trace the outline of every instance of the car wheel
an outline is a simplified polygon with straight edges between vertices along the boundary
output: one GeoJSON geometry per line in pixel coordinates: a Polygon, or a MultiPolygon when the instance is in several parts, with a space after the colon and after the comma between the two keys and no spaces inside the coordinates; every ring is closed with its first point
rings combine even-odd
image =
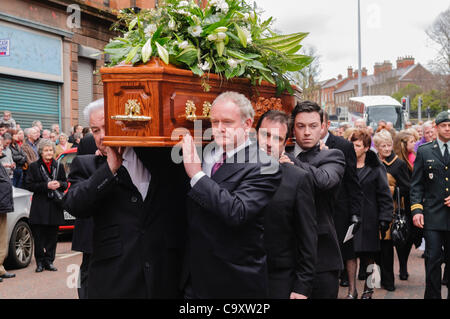
{"type": "Polygon", "coordinates": [[[22,268],[27,267],[30,263],[32,258],[33,250],[33,245],[34,241],[30,227],[27,223],[23,221],[19,221],[15,226],[12,232],[9,244],[9,252],[5,264],[12,268],[22,268]]]}

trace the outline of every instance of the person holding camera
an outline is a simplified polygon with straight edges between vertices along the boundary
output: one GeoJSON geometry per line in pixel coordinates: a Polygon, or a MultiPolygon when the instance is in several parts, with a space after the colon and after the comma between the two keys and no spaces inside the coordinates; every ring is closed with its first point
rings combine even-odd
{"type": "Polygon", "coordinates": [[[38,149],[39,159],[35,162],[31,163],[25,178],[25,188],[34,193],[30,213],[30,222],[35,242],[35,256],[37,267],[35,272],[42,272],[44,269],[52,271],[57,270],[53,263],[55,256],[57,241],[57,234],[58,226],[64,223],[63,209],[62,207],[63,193],[68,186],[63,165],[54,160],[55,145],[50,139],[42,139],[38,145],[38,149]]]}

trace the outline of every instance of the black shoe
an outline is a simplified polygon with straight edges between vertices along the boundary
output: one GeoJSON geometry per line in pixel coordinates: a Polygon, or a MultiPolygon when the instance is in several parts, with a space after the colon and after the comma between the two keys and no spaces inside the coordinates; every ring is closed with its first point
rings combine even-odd
{"type": "Polygon", "coordinates": [[[348,287],[349,285],[349,281],[344,279],[340,281],[340,286],[343,287],[348,287]]]}
{"type": "Polygon", "coordinates": [[[369,290],[365,290],[362,295],[361,298],[362,299],[372,299],[372,295],[374,291],[373,289],[367,289],[369,290]]]}
{"type": "Polygon", "coordinates": [[[57,268],[51,263],[47,263],[47,265],[46,263],[44,267],[45,269],[46,270],[53,271],[57,271],[57,268]]]}
{"type": "Polygon", "coordinates": [[[406,273],[400,273],[399,277],[401,281],[402,280],[408,280],[409,275],[406,271],[406,273]]]}
{"type": "Polygon", "coordinates": [[[17,275],[10,273],[8,273],[8,272],[0,276],[0,278],[5,279],[13,278],[17,275]]]}
{"type": "Polygon", "coordinates": [[[358,293],[356,290],[353,294],[349,293],[347,295],[345,299],[357,299],[358,297],[358,293]]]}
{"type": "Polygon", "coordinates": [[[395,286],[393,285],[382,285],[383,289],[388,290],[386,291],[391,291],[391,292],[396,290],[395,286]]]}
{"type": "Polygon", "coordinates": [[[42,264],[37,264],[37,266],[35,272],[42,272],[44,269],[42,264]]]}

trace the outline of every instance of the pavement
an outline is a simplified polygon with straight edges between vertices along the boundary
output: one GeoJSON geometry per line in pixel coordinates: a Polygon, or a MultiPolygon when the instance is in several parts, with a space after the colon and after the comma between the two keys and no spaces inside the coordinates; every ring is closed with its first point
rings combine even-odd
{"type": "MultiPolygon", "coordinates": [[[[82,253],[71,250],[71,243],[70,238],[58,242],[57,246],[56,259],[54,264],[59,270],[55,272],[47,271],[40,273],[35,272],[36,265],[33,257],[31,264],[26,268],[13,270],[9,270],[17,275],[11,279],[5,279],[0,284],[0,299],[77,299],[78,297],[76,286],[77,282],[79,267],[82,259],[82,253]]],[[[396,290],[392,292],[387,291],[381,288],[376,288],[372,299],[423,299],[425,284],[425,280],[424,259],[420,257],[424,251],[413,248],[409,257],[408,266],[409,277],[407,281],[401,281],[398,277],[399,269],[397,257],[395,255],[394,264],[395,282],[396,290]]],[[[357,289],[360,298],[363,291],[364,281],[357,280],[357,289]]],[[[343,299],[347,294],[347,288],[341,287],[338,298],[343,299]]],[[[442,294],[444,298],[447,296],[447,287],[442,287],[442,294]]]]}

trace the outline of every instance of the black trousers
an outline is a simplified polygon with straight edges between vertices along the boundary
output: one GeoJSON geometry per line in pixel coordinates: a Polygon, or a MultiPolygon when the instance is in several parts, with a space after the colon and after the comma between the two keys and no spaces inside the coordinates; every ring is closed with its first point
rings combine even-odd
{"type": "Polygon", "coordinates": [[[380,252],[376,259],[376,263],[380,266],[381,284],[385,287],[389,287],[394,286],[395,282],[394,271],[394,248],[392,240],[380,240],[380,252]]]}
{"type": "Polygon", "coordinates": [[[309,299],[337,299],[339,290],[339,281],[340,271],[336,270],[337,271],[331,271],[316,273],[314,278],[313,285],[312,293],[309,299]]]}
{"type": "MultiPolygon", "coordinates": [[[[447,264],[450,262],[448,253],[442,254],[442,246],[444,246],[444,252],[449,251],[450,247],[450,231],[440,231],[424,230],[424,237],[426,242],[425,255],[426,288],[424,298],[427,299],[442,299],[441,290],[441,285],[442,271],[441,266],[443,261],[447,264]]],[[[446,288],[449,288],[448,283],[446,288]]],[[[446,298],[449,299],[450,295],[446,298]]]]}
{"type": "Polygon", "coordinates": [[[78,293],[79,299],[88,299],[88,274],[90,258],[91,254],[89,253],[83,253],[82,262],[80,266],[79,277],[79,284],[78,293]]]}
{"type": "Polygon", "coordinates": [[[53,263],[55,257],[57,242],[57,237],[58,225],[41,225],[33,224],[31,226],[34,239],[35,247],[34,253],[37,264],[45,265],[46,264],[53,263]]]}

